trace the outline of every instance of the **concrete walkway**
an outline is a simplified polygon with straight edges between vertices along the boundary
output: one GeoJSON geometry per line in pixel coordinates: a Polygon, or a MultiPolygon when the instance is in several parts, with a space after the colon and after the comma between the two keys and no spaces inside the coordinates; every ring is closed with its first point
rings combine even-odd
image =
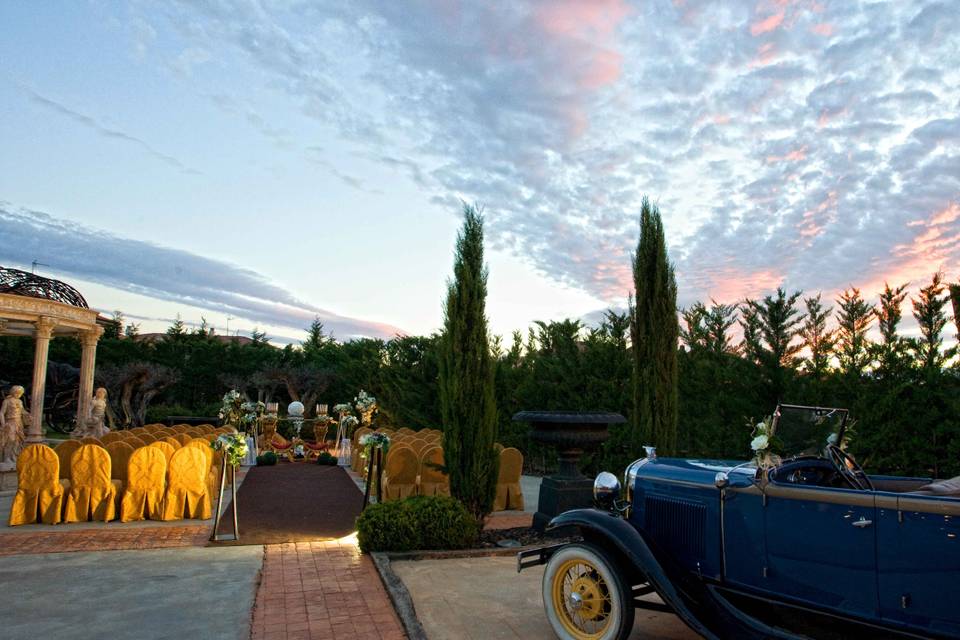
{"type": "Polygon", "coordinates": [[[0,582],[6,595],[0,602],[0,636],[10,640],[114,638],[119,639],[247,639],[250,632],[250,612],[253,605],[263,557],[263,547],[249,547],[164,549],[145,551],[121,551],[32,555],[0,558],[0,582]]]}
{"type": "MultiPolygon", "coordinates": [[[[545,616],[541,595],[542,567],[530,568],[517,575],[515,557],[506,557],[408,561],[394,561],[391,567],[403,581],[412,596],[417,616],[430,640],[486,640],[490,639],[555,640],[555,636],[545,616]]],[[[636,640],[691,640],[699,637],[674,615],[637,610],[632,638],[636,640]]]]}

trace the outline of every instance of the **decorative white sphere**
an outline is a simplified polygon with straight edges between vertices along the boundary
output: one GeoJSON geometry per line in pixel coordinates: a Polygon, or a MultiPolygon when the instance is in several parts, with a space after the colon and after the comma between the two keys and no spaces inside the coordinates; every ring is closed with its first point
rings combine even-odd
{"type": "Polygon", "coordinates": [[[289,404],[287,409],[288,413],[288,416],[295,418],[303,417],[305,409],[303,404],[298,401],[294,401],[289,404]]]}

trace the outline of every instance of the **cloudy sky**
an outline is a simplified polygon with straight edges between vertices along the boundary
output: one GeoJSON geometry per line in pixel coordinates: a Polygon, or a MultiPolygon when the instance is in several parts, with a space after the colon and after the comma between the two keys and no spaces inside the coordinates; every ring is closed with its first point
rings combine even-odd
{"type": "Polygon", "coordinates": [[[951,281],[960,278],[960,18],[955,1],[762,0],[758,2],[573,0],[486,2],[230,2],[2,3],[0,15],[0,265],[30,268],[76,283],[96,309],[121,309],[146,331],[162,329],[176,313],[192,323],[204,316],[223,332],[263,327],[273,336],[295,338],[316,314],[340,337],[430,332],[440,326],[442,298],[462,200],[485,205],[491,278],[490,320],[499,334],[540,319],[583,316],[626,300],[641,196],[653,197],[663,212],[683,304],[709,297],[728,303],[782,286],[830,295],[852,284],[872,298],[885,281],[923,283],[940,267],[951,281]]]}

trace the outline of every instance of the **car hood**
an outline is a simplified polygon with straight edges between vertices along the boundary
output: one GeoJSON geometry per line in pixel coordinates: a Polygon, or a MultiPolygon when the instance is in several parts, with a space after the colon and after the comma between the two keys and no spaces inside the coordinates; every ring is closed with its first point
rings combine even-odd
{"type": "Polygon", "coordinates": [[[738,477],[742,475],[744,481],[751,481],[756,473],[756,466],[754,461],[706,459],[658,458],[649,461],[641,466],[637,471],[637,477],[646,479],[679,482],[715,486],[715,480],[717,473],[723,472],[738,477]]]}

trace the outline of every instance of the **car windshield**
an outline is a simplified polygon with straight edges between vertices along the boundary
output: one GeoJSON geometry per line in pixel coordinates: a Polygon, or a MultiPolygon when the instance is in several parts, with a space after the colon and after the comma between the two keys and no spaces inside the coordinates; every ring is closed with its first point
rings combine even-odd
{"type": "Polygon", "coordinates": [[[834,442],[839,445],[842,441],[848,413],[847,409],[786,405],[779,405],[775,416],[776,422],[775,435],[782,445],[782,457],[787,458],[821,455],[828,442],[834,442]]]}

